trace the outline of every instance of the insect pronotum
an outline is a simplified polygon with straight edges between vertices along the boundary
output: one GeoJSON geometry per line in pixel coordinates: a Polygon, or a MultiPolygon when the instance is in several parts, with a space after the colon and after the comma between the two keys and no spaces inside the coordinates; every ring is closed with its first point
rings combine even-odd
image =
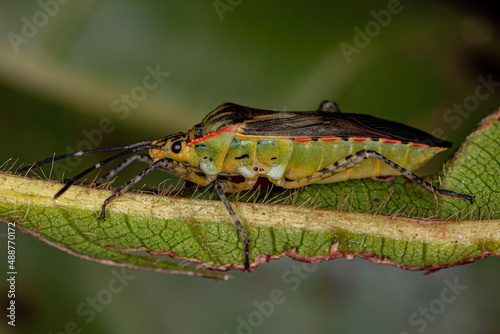
{"type": "Polygon", "coordinates": [[[134,154],[95,182],[101,185],[136,160],[149,166],[128,182],[115,189],[115,193],[104,201],[99,218],[105,219],[107,206],[153,170],[158,169],[203,186],[214,184],[217,192],[238,229],[244,244],[244,270],[250,271],[250,239],[226,197],[225,192],[237,192],[253,188],[259,177],[264,177],[277,186],[290,189],[317,183],[331,183],[354,179],[402,174],[411,179],[431,193],[438,195],[466,199],[471,205],[475,197],[435,187],[411,172],[424,164],[437,153],[452,145],[424,132],[402,124],[373,117],[369,115],[342,113],[334,102],[324,100],[316,111],[304,112],[283,112],[255,109],[227,103],[210,112],[202,121],[186,133],[177,133],[158,140],[144,141],[124,146],[83,151],[49,158],[19,169],[25,171],[57,160],[99,152],[121,150],[122,152],[103,160],[72,178],[65,181],[65,185],[53,198],[59,197],[82,177],[110,162],[126,155],[134,154]],[[235,175],[243,176],[244,182],[237,183],[220,178],[235,175]],[[148,149],[150,154],[135,154],[148,149]]]}

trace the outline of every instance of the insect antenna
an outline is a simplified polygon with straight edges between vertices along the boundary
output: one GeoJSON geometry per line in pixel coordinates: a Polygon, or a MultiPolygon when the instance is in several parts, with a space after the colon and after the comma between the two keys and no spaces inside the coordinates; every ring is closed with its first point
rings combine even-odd
{"type": "Polygon", "coordinates": [[[105,148],[89,150],[72,153],[58,156],[49,158],[39,161],[27,166],[21,167],[16,170],[16,173],[24,172],[25,171],[36,168],[44,164],[63,159],[85,155],[90,154],[109,151],[127,149],[132,149],[137,147],[146,146],[140,150],[151,148],[158,148],[157,146],[151,145],[152,141],[143,141],[132,144],[124,146],[105,148]],[[148,145],[153,147],[145,147],[148,145]]]}
{"type": "MultiPolygon", "coordinates": [[[[114,160],[128,154],[133,153],[147,149],[156,148],[161,148],[156,145],[151,145],[152,141],[147,142],[141,142],[141,145],[132,144],[124,147],[130,148],[125,151],[103,160],[91,167],[82,172],[71,179],[65,181],[65,186],[58,192],[54,195],[54,199],[56,199],[61,196],[61,195],[81,178],[86,175],[93,171],[114,160]]],[[[111,148],[107,151],[114,149],[118,149],[116,148],[111,148]]],[[[101,150],[106,150],[105,148],[101,150]]]]}

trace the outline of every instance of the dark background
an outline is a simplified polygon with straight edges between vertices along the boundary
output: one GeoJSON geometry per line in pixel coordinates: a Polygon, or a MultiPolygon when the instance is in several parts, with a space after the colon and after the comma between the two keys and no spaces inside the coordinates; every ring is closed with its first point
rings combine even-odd
{"type": "MultiPolygon", "coordinates": [[[[363,1],[339,4],[329,1],[217,1],[195,2],[157,1],[71,1],[64,5],[55,0],[23,1],[3,0],[0,5],[0,164],[12,158],[2,169],[52,156],[75,150],[93,134],[98,147],[121,145],[189,129],[220,103],[233,102],[259,108],[283,110],[312,110],[324,99],[336,100],[343,111],[371,114],[412,125],[459,144],[478,121],[499,107],[500,95],[496,88],[460,114],[455,107],[474,100],[480,77],[499,81],[500,51],[498,17],[485,3],[414,1],[363,1]],[[148,67],[170,73],[127,111],[114,102],[124,94],[139,92],[148,67]],[[104,118],[110,120],[114,130],[96,134],[104,118]],[[347,56],[342,47],[357,51],[347,56]],[[23,26],[39,22],[35,30],[23,26]]],[[[239,328],[239,333],[318,333],[355,332],[388,333],[500,333],[499,307],[499,259],[492,258],[425,276],[420,272],[410,272],[357,259],[352,262],[342,259],[316,265],[303,265],[284,258],[249,273],[231,272],[234,278],[228,282],[136,271],[125,271],[132,277],[121,290],[105,300],[111,279],[123,270],[79,259],[17,232],[17,328],[7,327],[5,317],[0,323],[1,333],[137,333],[237,333],[241,321],[255,326],[239,328]],[[94,317],[78,314],[79,305],[99,296],[102,302],[94,317]],[[267,302],[275,289],[282,291],[281,303],[270,306],[267,302]],[[292,274],[293,282],[286,279],[296,265],[313,272],[306,275],[292,274]],[[453,293],[448,284],[461,286],[453,293]]],[[[83,164],[65,169],[71,176],[100,159],[90,156],[83,164]]],[[[453,149],[437,158],[423,173],[435,172],[453,149]]],[[[145,179],[146,186],[153,187],[166,178],[161,172],[145,179]]],[[[0,224],[0,254],[6,254],[6,226],[0,224]]],[[[0,301],[7,301],[5,279],[0,280],[0,301]]],[[[135,173],[133,169],[118,179],[123,182],[135,173]]]]}

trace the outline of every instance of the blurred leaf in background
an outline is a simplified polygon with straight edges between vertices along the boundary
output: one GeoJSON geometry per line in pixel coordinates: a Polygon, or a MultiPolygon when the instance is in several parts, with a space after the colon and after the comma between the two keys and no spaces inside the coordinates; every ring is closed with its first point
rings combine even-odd
{"type": "MultiPolygon", "coordinates": [[[[121,145],[189,129],[213,108],[225,102],[278,110],[312,110],[324,99],[336,100],[344,112],[366,113],[412,125],[459,144],[479,120],[500,106],[498,14],[480,2],[368,1],[353,3],[285,1],[238,1],[220,0],[196,3],[167,1],[76,1],[48,0],[20,2],[5,0],[0,3],[0,144],[0,161],[25,163],[83,148],[121,145]]],[[[125,272],[72,257],[18,232],[16,236],[18,269],[16,302],[18,306],[16,329],[1,323],[2,332],[47,333],[81,333],[258,332],[424,332],[493,332],[498,329],[498,259],[487,259],[469,266],[450,269],[428,276],[360,261],[303,265],[284,260],[269,264],[250,274],[233,273],[236,279],[222,283],[136,271],[125,272]]],[[[99,156],[65,162],[54,166],[52,177],[56,179],[75,174],[99,160],[99,156]]],[[[161,172],[144,179],[147,187],[154,187],[166,178],[161,172]]],[[[443,155],[422,174],[435,172],[447,155],[443,155]]],[[[118,178],[117,183],[125,181],[142,167],[138,166],[118,178]]],[[[1,225],[0,246],[5,249],[6,228],[1,225]]]]}

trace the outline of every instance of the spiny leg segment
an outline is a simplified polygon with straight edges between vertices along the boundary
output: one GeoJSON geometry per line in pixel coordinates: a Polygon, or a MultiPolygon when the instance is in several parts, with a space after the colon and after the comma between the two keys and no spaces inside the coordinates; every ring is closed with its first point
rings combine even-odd
{"type": "Polygon", "coordinates": [[[326,167],[321,170],[301,179],[292,181],[286,181],[279,185],[284,188],[295,188],[315,183],[356,166],[366,159],[371,158],[375,158],[386,164],[405,176],[411,179],[431,193],[444,196],[466,199],[471,205],[473,203],[475,196],[466,195],[443,189],[439,189],[435,187],[421,178],[402,167],[375,151],[371,150],[361,150],[331,165],[326,167]]]}
{"type": "Polygon", "coordinates": [[[209,184],[213,181],[205,176],[197,175],[194,171],[174,160],[170,158],[164,158],[156,161],[144,155],[137,155],[131,157],[118,166],[103,177],[106,180],[125,168],[133,161],[138,160],[149,165],[148,167],[125,184],[115,189],[115,193],[104,201],[99,219],[105,219],[105,209],[112,201],[122,195],[131,187],[138,182],[152,171],[156,169],[166,172],[170,174],[201,185],[204,186],[209,184]]]}
{"type": "Polygon", "coordinates": [[[95,182],[95,185],[98,186],[106,182],[114,176],[121,172],[123,170],[127,167],[133,162],[137,160],[146,164],[149,165],[153,164],[154,161],[150,156],[146,155],[133,155],[125,160],[113,169],[106,174],[100,178],[95,182]]]}
{"type": "MultiPolygon", "coordinates": [[[[152,163],[144,170],[129,181],[123,185],[115,189],[115,193],[106,199],[103,204],[101,209],[101,213],[98,219],[102,219],[105,220],[105,215],[106,206],[114,200],[122,195],[131,187],[142,179],[148,174],[152,171],[165,163],[165,160],[159,160],[152,163]]],[[[126,168],[125,166],[120,169],[126,168]]],[[[121,167],[120,165],[116,168],[121,167]]],[[[136,157],[141,157],[140,155],[136,157]]],[[[140,159],[137,158],[133,160],[140,159]]],[[[127,164],[130,164],[131,160],[130,162],[127,164]]]]}

